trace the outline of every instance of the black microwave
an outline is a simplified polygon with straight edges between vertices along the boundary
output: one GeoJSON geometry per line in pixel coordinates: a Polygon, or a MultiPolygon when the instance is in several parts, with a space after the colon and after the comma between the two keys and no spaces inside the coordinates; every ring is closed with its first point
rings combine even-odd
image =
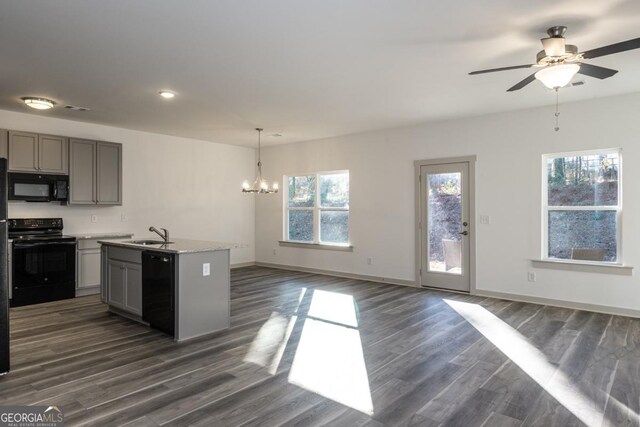
{"type": "Polygon", "coordinates": [[[69,183],[68,176],[62,175],[50,175],[26,173],[8,173],[8,200],[19,200],[31,202],[57,202],[66,203],[68,199],[68,192],[69,183]]]}

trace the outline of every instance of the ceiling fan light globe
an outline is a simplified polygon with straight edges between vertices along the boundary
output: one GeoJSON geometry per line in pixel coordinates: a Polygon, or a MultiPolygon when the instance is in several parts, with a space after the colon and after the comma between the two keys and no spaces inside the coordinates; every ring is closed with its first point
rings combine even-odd
{"type": "Polygon", "coordinates": [[[546,67],[535,73],[535,78],[542,82],[547,88],[554,89],[566,86],[580,69],[580,64],[561,64],[546,67]]]}
{"type": "Polygon", "coordinates": [[[565,39],[560,37],[551,37],[549,38],[541,39],[543,46],[545,52],[547,56],[552,57],[560,57],[564,56],[566,52],[565,49],[565,39]]]}

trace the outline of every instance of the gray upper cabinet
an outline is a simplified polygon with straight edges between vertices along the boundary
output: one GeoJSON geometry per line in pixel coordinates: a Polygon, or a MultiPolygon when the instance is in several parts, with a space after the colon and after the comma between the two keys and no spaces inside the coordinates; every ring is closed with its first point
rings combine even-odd
{"type": "Polygon", "coordinates": [[[68,139],[64,137],[47,135],[38,135],[38,167],[40,172],[54,174],[69,174],[68,161],[69,154],[68,143],[68,139]]]}
{"type": "Polygon", "coordinates": [[[66,137],[47,135],[42,135],[28,132],[10,131],[8,134],[8,148],[9,170],[19,172],[38,172],[52,174],[68,174],[68,141],[66,137]]]}
{"type": "Polygon", "coordinates": [[[8,158],[8,131],[3,129],[0,129],[0,158],[8,158]]]}
{"type": "Polygon", "coordinates": [[[97,142],[97,178],[96,182],[97,194],[97,199],[99,204],[122,205],[122,190],[121,186],[122,166],[122,148],[121,144],[97,142]]]}
{"type": "Polygon", "coordinates": [[[9,133],[9,161],[8,168],[10,171],[33,172],[38,172],[38,161],[37,157],[38,153],[38,134],[25,132],[11,131],[9,133]]]}
{"type": "Polygon", "coordinates": [[[105,205],[122,205],[122,144],[75,139],[70,139],[70,195],[69,204],[76,205],[88,205],[92,204],[105,205]]]}
{"type": "Polygon", "coordinates": [[[71,138],[70,143],[70,183],[70,191],[69,204],[84,205],[91,205],[96,204],[95,186],[96,176],[95,172],[96,152],[96,143],[92,141],[71,138]]]}

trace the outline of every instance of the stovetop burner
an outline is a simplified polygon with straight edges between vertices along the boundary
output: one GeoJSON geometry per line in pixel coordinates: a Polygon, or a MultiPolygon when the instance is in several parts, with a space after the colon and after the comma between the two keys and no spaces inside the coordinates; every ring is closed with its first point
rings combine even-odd
{"type": "Polygon", "coordinates": [[[65,236],[62,234],[63,226],[63,222],[62,218],[29,218],[17,219],[8,219],[8,238],[15,241],[49,241],[53,240],[64,241],[75,240],[75,237],[65,236]]]}

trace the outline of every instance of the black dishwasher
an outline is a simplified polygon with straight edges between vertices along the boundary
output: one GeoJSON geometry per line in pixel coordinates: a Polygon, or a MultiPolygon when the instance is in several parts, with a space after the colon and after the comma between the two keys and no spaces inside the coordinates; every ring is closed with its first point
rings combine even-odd
{"type": "Polygon", "coordinates": [[[151,327],[157,329],[174,337],[175,321],[175,254],[149,251],[142,252],[142,298],[143,306],[142,317],[145,322],[149,323],[151,327]]]}

